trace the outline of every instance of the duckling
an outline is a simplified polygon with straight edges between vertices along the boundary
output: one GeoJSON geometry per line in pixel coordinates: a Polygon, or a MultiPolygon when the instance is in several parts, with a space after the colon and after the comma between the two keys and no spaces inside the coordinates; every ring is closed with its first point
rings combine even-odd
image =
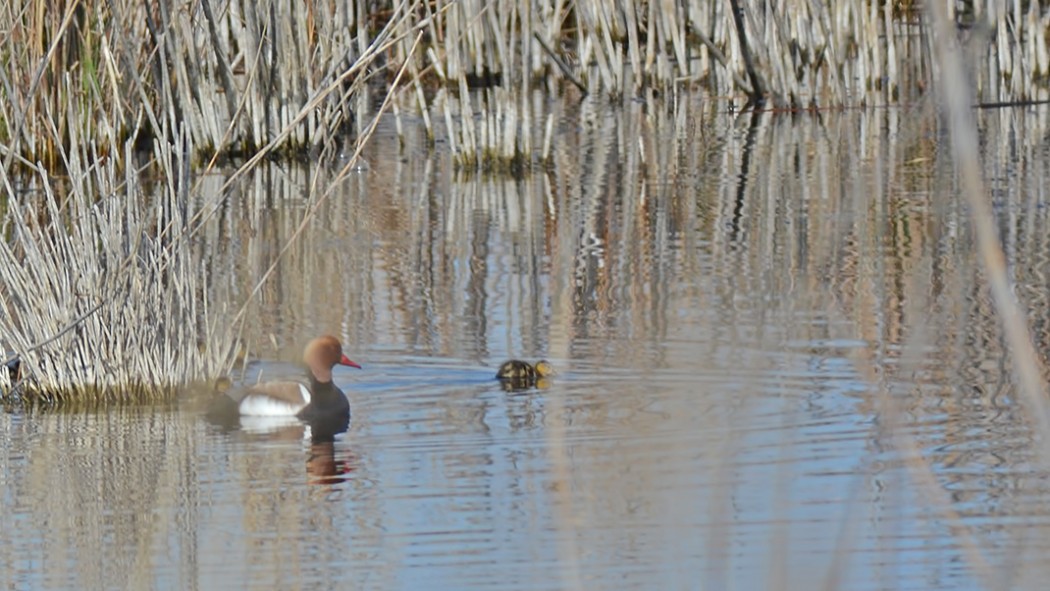
{"type": "Polygon", "coordinates": [[[7,376],[12,384],[18,382],[21,378],[21,358],[17,355],[13,355],[4,362],[4,368],[8,375],[7,376]]]}
{"type": "Polygon", "coordinates": [[[215,393],[220,395],[228,393],[233,388],[233,382],[229,377],[221,376],[216,379],[213,384],[213,389],[215,393]]]}
{"type": "Polygon", "coordinates": [[[534,367],[536,372],[537,378],[545,378],[553,376],[555,372],[552,364],[545,360],[538,360],[534,367]]]}
{"type": "Polygon", "coordinates": [[[547,360],[540,360],[533,365],[521,360],[510,360],[503,363],[497,371],[496,378],[506,383],[512,384],[518,388],[526,388],[534,385],[538,382],[554,374],[553,366],[547,360]]]}

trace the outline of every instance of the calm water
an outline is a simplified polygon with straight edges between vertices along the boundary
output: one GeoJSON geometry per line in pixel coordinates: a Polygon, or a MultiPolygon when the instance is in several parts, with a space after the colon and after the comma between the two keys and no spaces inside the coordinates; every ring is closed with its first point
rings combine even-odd
{"type": "MultiPolygon", "coordinates": [[[[617,112],[586,102],[562,114],[553,169],[521,181],[458,178],[443,159],[412,151],[399,155],[389,127],[368,154],[370,169],[338,185],[252,305],[244,337],[252,361],[243,380],[286,373],[305,340],[323,331],[340,335],[364,370],[337,369],[336,380],[352,399],[353,424],[333,442],[316,439],[298,423],[222,429],[205,421],[191,392],[172,407],[0,414],[0,584],[4,589],[299,589],[901,589],[1040,588],[1050,540],[1050,481],[1015,393],[995,314],[982,285],[967,219],[935,115],[921,111],[851,112],[817,118],[736,120],[708,106],[665,112],[636,102],[617,112]],[[506,393],[490,376],[510,356],[551,359],[560,373],[545,388],[506,393]]],[[[982,114],[986,171],[1015,279],[1040,343],[1048,344],[1050,268],[1044,111],[982,114]]],[[[202,267],[213,277],[210,300],[236,310],[318,197],[308,170],[273,168],[236,186],[204,234],[202,267]]],[[[205,181],[201,200],[214,200],[221,177],[205,181]]]]}

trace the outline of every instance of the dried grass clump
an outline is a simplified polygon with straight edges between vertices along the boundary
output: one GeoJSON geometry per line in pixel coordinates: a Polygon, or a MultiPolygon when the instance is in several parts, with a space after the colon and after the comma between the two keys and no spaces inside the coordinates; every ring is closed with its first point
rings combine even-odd
{"type": "Polygon", "coordinates": [[[358,100],[371,75],[385,71],[380,59],[388,47],[393,24],[404,34],[418,27],[413,10],[419,3],[402,5],[385,12],[387,27],[374,29],[375,19],[364,12],[363,4],[234,0],[223,4],[212,0],[145,3],[126,0],[89,4],[74,0],[15,0],[0,7],[0,35],[6,49],[0,55],[0,131],[3,152],[25,157],[25,163],[42,162],[49,168],[61,166],[61,152],[74,149],[72,135],[101,146],[101,154],[132,139],[140,149],[186,132],[190,151],[202,162],[214,156],[248,158],[260,150],[296,158],[338,145],[351,134],[365,104],[358,100]]]}
{"type": "Polygon", "coordinates": [[[0,370],[0,398],[48,402],[106,402],[164,398],[181,383],[217,376],[229,368],[235,352],[235,328],[224,321],[223,310],[210,309],[205,294],[202,246],[191,239],[186,231],[195,211],[195,200],[189,196],[184,153],[158,148],[157,160],[165,175],[151,189],[144,186],[131,158],[131,146],[124,146],[128,161],[84,167],[79,157],[66,160],[70,183],[60,192],[42,168],[29,180],[34,192],[14,191],[7,182],[7,213],[3,220],[6,240],[0,243],[0,351],[16,351],[20,361],[19,374],[0,370]]]}
{"type": "Polygon", "coordinates": [[[793,0],[772,4],[737,1],[713,3],[697,0],[675,3],[588,0],[537,5],[505,1],[485,2],[439,2],[423,5],[430,45],[416,55],[403,43],[390,55],[392,62],[414,61],[412,71],[435,75],[443,85],[458,91],[461,82],[472,88],[499,86],[510,89],[556,88],[566,81],[581,92],[601,94],[615,98],[639,95],[645,88],[667,93],[673,89],[701,84],[717,93],[765,93],[787,106],[829,105],[895,101],[901,68],[927,68],[930,47],[911,43],[914,13],[897,11],[891,3],[837,3],[831,6],[793,0]]]}
{"type": "MultiPolygon", "coordinates": [[[[554,95],[596,94],[617,101],[644,96],[663,96],[698,88],[715,95],[746,98],[748,104],[792,111],[833,107],[882,105],[915,100],[926,93],[938,75],[929,20],[912,2],[858,2],[816,3],[791,0],[776,3],[687,1],[674,3],[591,0],[537,4],[497,0],[492,2],[439,0],[416,8],[427,35],[422,51],[412,51],[404,40],[388,53],[392,64],[407,64],[411,79],[400,105],[421,114],[431,138],[448,139],[460,170],[512,175],[546,157],[547,138],[542,143],[529,136],[533,125],[547,120],[547,112],[533,108],[554,95]]],[[[1047,97],[1045,79],[1050,67],[1050,17],[1038,3],[1017,3],[1008,8],[948,3],[955,35],[965,38],[978,90],[974,99],[981,103],[1009,104],[1047,97]]],[[[394,28],[410,26],[414,21],[405,21],[394,28]]]]}

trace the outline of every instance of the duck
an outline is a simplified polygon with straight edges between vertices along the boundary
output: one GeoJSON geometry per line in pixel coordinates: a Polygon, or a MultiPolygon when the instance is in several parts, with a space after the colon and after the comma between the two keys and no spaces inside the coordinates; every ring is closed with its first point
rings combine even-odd
{"type": "Polygon", "coordinates": [[[554,374],[553,366],[547,360],[540,360],[533,364],[521,360],[513,359],[505,362],[500,366],[496,374],[496,378],[504,381],[532,384],[539,379],[546,378],[554,374]]]}
{"type": "Polygon", "coordinates": [[[332,370],[337,364],[361,369],[360,365],[343,354],[341,342],[334,336],[324,335],[310,341],[303,350],[303,362],[307,369],[307,378],[304,382],[294,381],[281,381],[263,382],[239,389],[229,389],[219,395],[227,407],[235,403],[237,414],[243,417],[295,417],[307,421],[318,421],[348,419],[350,413],[349,402],[345,395],[332,381],[332,370]]]}

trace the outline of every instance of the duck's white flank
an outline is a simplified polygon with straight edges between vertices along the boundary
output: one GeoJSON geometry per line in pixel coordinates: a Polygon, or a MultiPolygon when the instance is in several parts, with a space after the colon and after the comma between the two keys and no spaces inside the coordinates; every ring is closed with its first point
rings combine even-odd
{"type": "Polygon", "coordinates": [[[311,394],[308,388],[303,384],[299,384],[300,391],[303,401],[298,405],[263,394],[249,394],[242,399],[239,405],[239,414],[246,416],[274,417],[291,416],[296,414],[310,402],[311,394]]]}

